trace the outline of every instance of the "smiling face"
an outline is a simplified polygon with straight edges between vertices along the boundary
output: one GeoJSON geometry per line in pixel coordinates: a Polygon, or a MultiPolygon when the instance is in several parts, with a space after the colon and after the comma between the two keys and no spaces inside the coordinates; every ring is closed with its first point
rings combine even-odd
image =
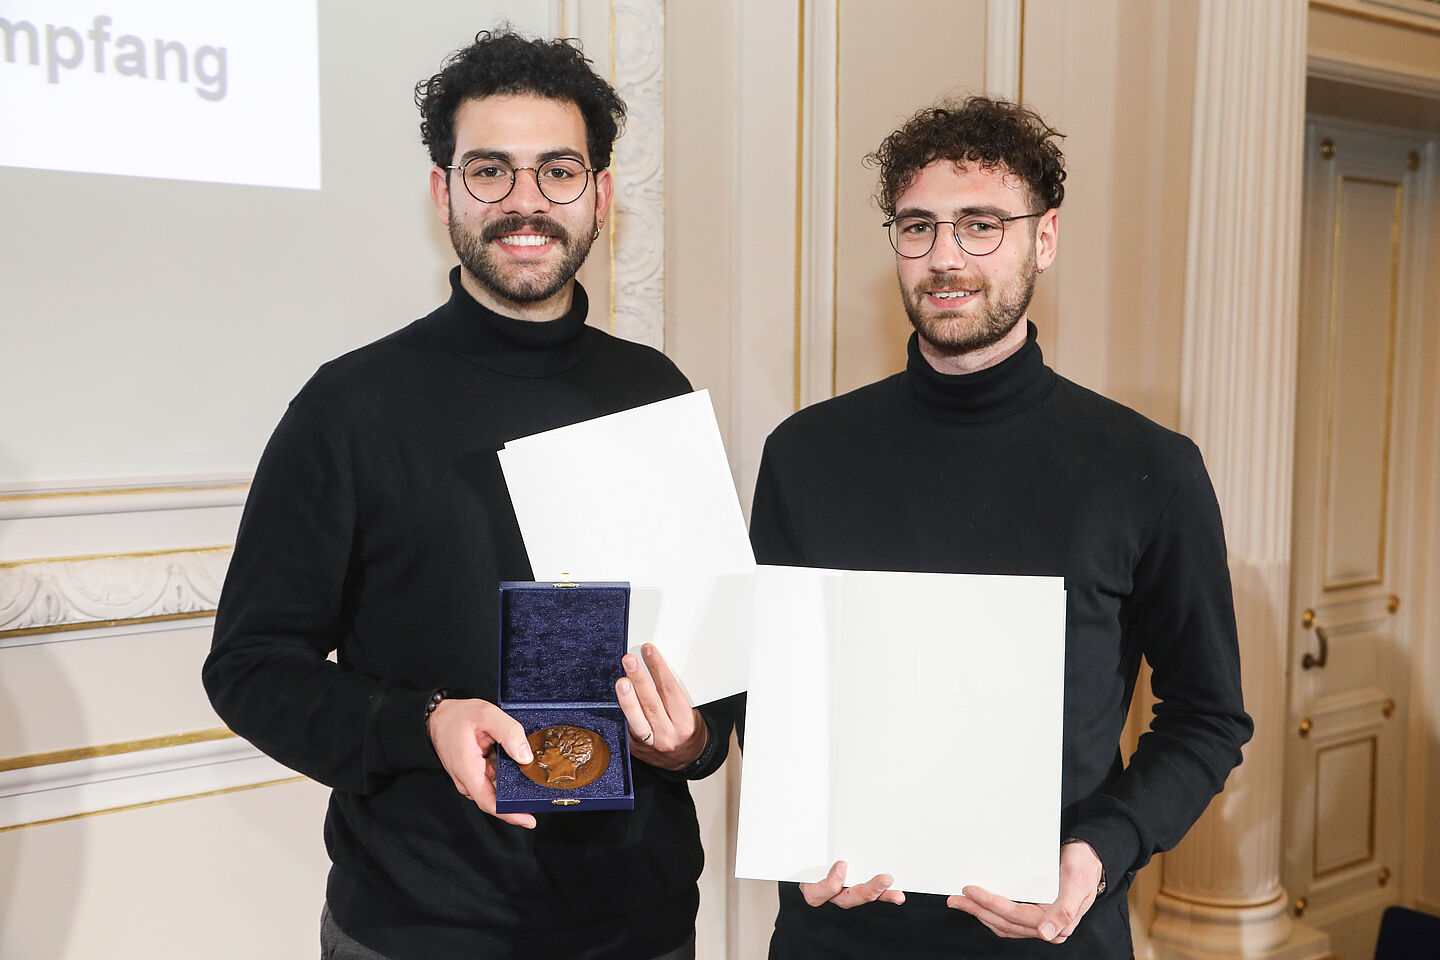
{"type": "MultiPolygon", "coordinates": [[[[539,190],[532,169],[518,170],[513,190],[499,202],[483,203],[466,191],[460,171],[434,167],[431,174],[431,193],[442,222],[446,224],[462,268],[462,284],[477,301],[501,314],[524,319],[547,320],[561,316],[570,308],[574,277],[589,251],[597,228],[607,214],[614,186],[609,171],[595,172],[581,197],[568,204],[553,203],[539,190]]],[[[460,166],[475,156],[502,160],[514,167],[532,168],[557,157],[572,157],[589,166],[584,119],[575,104],[527,95],[507,95],[465,100],[455,112],[456,147],[452,163],[460,166]]]]}
{"type": "MultiPolygon", "coordinates": [[[[923,257],[908,259],[897,256],[897,271],[904,306],[921,340],[922,353],[950,357],[974,353],[1004,343],[1012,352],[1023,342],[1024,330],[1018,324],[1026,315],[1037,273],[1054,261],[1058,229],[1055,209],[1034,220],[1020,220],[1006,224],[1003,241],[994,252],[977,258],[960,250],[949,222],[940,224],[932,250],[923,257]]],[[[922,216],[935,221],[956,221],[968,214],[985,213],[1004,218],[1033,212],[1024,184],[1005,171],[939,159],[923,168],[896,199],[896,217],[922,216]]]]}

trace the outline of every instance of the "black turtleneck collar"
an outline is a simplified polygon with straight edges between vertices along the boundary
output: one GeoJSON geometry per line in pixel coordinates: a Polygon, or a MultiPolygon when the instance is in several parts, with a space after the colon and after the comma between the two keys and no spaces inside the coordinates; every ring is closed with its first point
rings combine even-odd
{"type": "Polygon", "coordinates": [[[529,321],[503,316],[479,303],[462,287],[458,265],[449,275],[452,292],[450,300],[422,321],[424,330],[451,350],[491,370],[510,375],[535,378],[552,376],[563,372],[578,363],[588,351],[590,337],[586,336],[585,322],[588,312],[588,296],[577,281],[574,286],[571,309],[564,315],[552,321],[529,321]]]}
{"type": "Polygon", "coordinates": [[[1026,342],[1014,353],[994,366],[968,374],[944,374],[934,369],[921,353],[918,346],[918,334],[912,334],[908,344],[907,370],[898,378],[901,397],[909,404],[927,415],[954,422],[984,422],[1002,419],[1028,408],[1048,394],[1056,380],[1056,374],[1044,364],[1035,325],[1027,321],[1028,334],[1026,342]]]}

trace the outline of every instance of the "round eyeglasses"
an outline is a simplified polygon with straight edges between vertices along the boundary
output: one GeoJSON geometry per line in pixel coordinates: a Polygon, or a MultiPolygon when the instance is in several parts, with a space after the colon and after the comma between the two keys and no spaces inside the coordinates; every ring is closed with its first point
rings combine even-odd
{"type": "Polygon", "coordinates": [[[594,169],[588,168],[578,159],[565,157],[545,161],[537,166],[513,166],[506,161],[487,157],[473,157],[460,165],[449,165],[444,169],[460,171],[465,188],[476,200],[486,203],[496,203],[506,198],[513,191],[519,171],[528,170],[534,175],[537,188],[550,201],[557,204],[567,204],[575,201],[584,193],[594,169]]]}
{"type": "Polygon", "coordinates": [[[994,252],[1003,242],[1006,222],[1043,216],[1043,212],[1006,217],[999,217],[987,214],[972,214],[955,221],[934,221],[927,218],[914,216],[892,218],[881,225],[887,228],[891,245],[899,256],[912,259],[927,256],[933,248],[941,224],[951,225],[958,247],[969,256],[984,256],[994,252]]]}

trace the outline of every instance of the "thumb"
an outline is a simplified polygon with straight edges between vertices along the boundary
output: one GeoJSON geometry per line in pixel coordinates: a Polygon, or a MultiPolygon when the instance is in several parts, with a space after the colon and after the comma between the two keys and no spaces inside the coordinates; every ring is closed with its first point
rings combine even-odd
{"type": "Polygon", "coordinates": [[[506,753],[518,763],[525,764],[532,762],[533,756],[523,725],[507,714],[497,711],[499,713],[490,732],[495,741],[504,749],[506,753]]]}
{"type": "Polygon", "coordinates": [[[1052,942],[1069,936],[1087,909],[1094,894],[1089,894],[1080,886],[1073,884],[1062,884],[1062,888],[1055,902],[1048,906],[1037,925],[1037,930],[1041,939],[1052,942]]]}

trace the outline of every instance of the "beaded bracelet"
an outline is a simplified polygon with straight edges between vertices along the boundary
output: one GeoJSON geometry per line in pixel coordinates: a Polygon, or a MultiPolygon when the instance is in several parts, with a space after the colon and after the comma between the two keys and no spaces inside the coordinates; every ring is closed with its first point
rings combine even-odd
{"type": "Polygon", "coordinates": [[[450,692],[445,688],[439,688],[433,692],[427,701],[425,708],[424,720],[427,731],[430,717],[441,702],[450,697],[450,692]]]}

